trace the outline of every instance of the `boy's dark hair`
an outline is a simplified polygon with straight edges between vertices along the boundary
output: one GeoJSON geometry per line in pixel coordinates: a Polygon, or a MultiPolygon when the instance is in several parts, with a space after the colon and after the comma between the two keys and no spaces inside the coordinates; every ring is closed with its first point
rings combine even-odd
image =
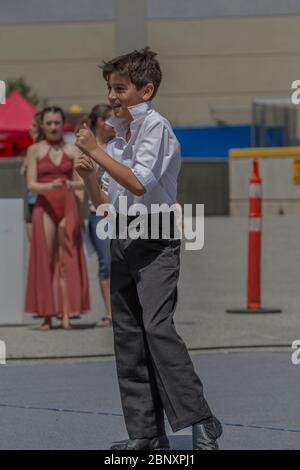
{"type": "Polygon", "coordinates": [[[155,57],[157,54],[148,47],[146,47],[140,50],[134,50],[133,52],[117,57],[107,62],[103,61],[103,64],[99,66],[102,70],[103,76],[107,82],[111,73],[117,73],[123,75],[127,75],[130,80],[135,86],[139,90],[147,84],[147,83],[152,82],[154,86],[154,90],[151,99],[153,99],[156,94],[162,79],[162,73],[159,62],[155,57]]]}

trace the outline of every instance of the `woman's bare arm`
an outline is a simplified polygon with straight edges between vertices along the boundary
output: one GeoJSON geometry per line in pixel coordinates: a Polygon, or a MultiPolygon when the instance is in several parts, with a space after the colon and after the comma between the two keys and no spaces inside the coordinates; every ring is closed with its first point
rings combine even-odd
{"type": "Polygon", "coordinates": [[[20,175],[22,176],[26,176],[27,166],[27,156],[25,156],[22,162],[20,169],[20,175]]]}

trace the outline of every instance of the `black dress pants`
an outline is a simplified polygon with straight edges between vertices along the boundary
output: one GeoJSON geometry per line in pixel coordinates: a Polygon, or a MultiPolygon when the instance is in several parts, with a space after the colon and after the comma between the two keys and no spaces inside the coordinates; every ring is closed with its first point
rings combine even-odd
{"type": "Polygon", "coordinates": [[[195,371],[184,342],[177,333],[174,325],[173,318],[177,302],[177,286],[180,264],[180,240],[168,239],[145,239],[112,239],[111,244],[111,294],[114,340],[117,371],[124,417],[130,439],[150,437],[164,434],[164,410],[174,432],[203,419],[210,417],[212,413],[204,397],[202,384],[195,371]]]}

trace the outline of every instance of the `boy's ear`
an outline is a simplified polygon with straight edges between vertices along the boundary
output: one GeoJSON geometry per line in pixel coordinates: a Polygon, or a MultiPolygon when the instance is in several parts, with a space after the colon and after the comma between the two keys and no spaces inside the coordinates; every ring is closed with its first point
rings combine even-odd
{"type": "Polygon", "coordinates": [[[145,101],[149,101],[151,98],[154,92],[154,86],[152,82],[148,82],[144,88],[143,98],[145,101]]]}

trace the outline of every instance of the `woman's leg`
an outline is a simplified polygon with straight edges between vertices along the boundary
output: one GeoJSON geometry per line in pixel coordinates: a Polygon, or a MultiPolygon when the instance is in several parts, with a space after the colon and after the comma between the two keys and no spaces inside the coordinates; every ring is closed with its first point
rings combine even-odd
{"type": "Polygon", "coordinates": [[[70,312],[68,294],[66,280],[65,264],[64,257],[64,245],[65,241],[64,237],[65,219],[64,217],[59,224],[58,229],[58,237],[59,253],[60,275],[60,285],[61,289],[63,306],[62,319],[62,327],[65,329],[71,329],[71,326],[69,318],[70,312]]]}
{"type": "Polygon", "coordinates": [[[94,213],[90,211],[89,221],[89,225],[88,225],[90,237],[98,257],[99,271],[98,273],[100,290],[101,292],[105,308],[105,316],[98,323],[97,321],[97,326],[105,327],[111,325],[112,315],[111,310],[110,287],[110,271],[111,267],[110,244],[110,239],[106,239],[102,240],[97,237],[96,230],[98,222],[103,218],[98,216],[94,213]]]}
{"type": "Polygon", "coordinates": [[[26,231],[29,244],[30,243],[32,238],[32,223],[28,223],[27,221],[26,226],[26,231]]]}
{"type": "Polygon", "coordinates": [[[105,279],[101,279],[99,276],[99,283],[104,303],[105,307],[106,314],[104,318],[103,318],[97,322],[97,326],[108,326],[111,324],[112,318],[111,308],[110,289],[110,277],[105,279]]]}
{"type": "MultiPolygon", "coordinates": [[[[56,225],[48,214],[45,211],[43,214],[43,224],[48,253],[51,275],[53,276],[54,273],[55,261],[57,246],[56,225]]],[[[45,318],[40,328],[42,330],[47,330],[51,328],[52,324],[52,319],[50,316],[45,318]]]]}
{"type": "Polygon", "coordinates": [[[29,244],[30,242],[31,244],[32,234],[32,217],[34,206],[34,204],[31,204],[27,203],[26,212],[27,212],[26,217],[26,232],[29,244]]]}

